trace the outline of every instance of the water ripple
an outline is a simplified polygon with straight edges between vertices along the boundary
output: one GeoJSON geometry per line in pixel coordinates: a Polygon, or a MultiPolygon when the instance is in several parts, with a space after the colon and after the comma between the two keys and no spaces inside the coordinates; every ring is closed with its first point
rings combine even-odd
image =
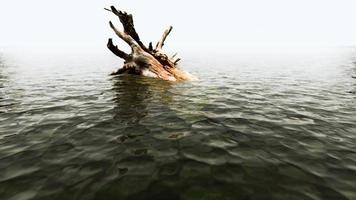
{"type": "Polygon", "coordinates": [[[106,68],[94,61],[69,69],[59,62],[54,73],[50,68],[19,66],[0,64],[0,195],[1,199],[210,199],[356,199],[356,136],[355,67],[352,58],[316,57],[317,62],[293,60],[278,63],[236,60],[231,63],[219,61],[196,65],[201,59],[185,63],[189,71],[196,72],[201,80],[197,82],[173,83],[147,78],[131,76],[108,77],[106,68]]]}

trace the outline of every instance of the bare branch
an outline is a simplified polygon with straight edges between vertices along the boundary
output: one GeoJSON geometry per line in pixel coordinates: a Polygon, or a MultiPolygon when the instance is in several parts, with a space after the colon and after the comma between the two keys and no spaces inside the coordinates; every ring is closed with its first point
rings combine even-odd
{"type": "Polygon", "coordinates": [[[176,65],[181,59],[182,58],[178,58],[174,61],[174,65],[176,65]]]}
{"type": "Polygon", "coordinates": [[[173,54],[174,55],[170,58],[173,59],[177,56],[177,53],[173,54]]]}
{"type": "Polygon", "coordinates": [[[147,47],[142,43],[138,34],[135,29],[132,15],[122,11],[118,10],[113,6],[111,6],[110,9],[105,8],[105,10],[106,10],[113,13],[114,14],[119,17],[121,23],[122,23],[124,30],[124,32],[132,37],[143,50],[148,51],[147,47]]]}
{"type": "Polygon", "coordinates": [[[161,50],[164,45],[164,43],[168,35],[169,35],[173,28],[171,25],[167,30],[166,29],[162,36],[161,40],[157,43],[155,51],[156,50],[161,50]]]}
{"type": "Polygon", "coordinates": [[[129,55],[123,51],[122,52],[119,48],[118,50],[118,47],[113,44],[112,39],[111,37],[108,41],[107,46],[109,50],[117,56],[125,60],[128,60],[130,57],[130,55],[129,55]]]}
{"type": "Polygon", "coordinates": [[[120,31],[118,31],[112,23],[111,21],[109,22],[110,26],[116,34],[118,36],[128,44],[131,46],[132,50],[134,50],[136,48],[140,48],[135,42],[133,38],[129,35],[120,31]]]}

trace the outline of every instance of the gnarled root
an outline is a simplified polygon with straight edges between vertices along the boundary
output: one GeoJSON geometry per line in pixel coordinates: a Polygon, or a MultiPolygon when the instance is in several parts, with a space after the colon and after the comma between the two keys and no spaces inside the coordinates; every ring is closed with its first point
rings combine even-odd
{"type": "Polygon", "coordinates": [[[123,67],[112,73],[113,75],[118,74],[133,74],[147,76],[171,81],[192,80],[197,79],[178,67],[178,63],[181,59],[176,57],[176,54],[171,57],[167,56],[162,50],[165,41],[173,28],[171,25],[163,34],[160,40],[154,49],[151,42],[148,48],[144,45],[136,31],[134,24],[132,15],[118,10],[113,5],[109,9],[105,8],[105,10],[110,11],[118,17],[123,27],[123,31],[118,30],[110,20],[110,26],[117,36],[127,43],[131,48],[131,54],[126,53],[113,44],[112,39],[110,38],[107,45],[108,49],[117,56],[125,60],[123,67]]]}

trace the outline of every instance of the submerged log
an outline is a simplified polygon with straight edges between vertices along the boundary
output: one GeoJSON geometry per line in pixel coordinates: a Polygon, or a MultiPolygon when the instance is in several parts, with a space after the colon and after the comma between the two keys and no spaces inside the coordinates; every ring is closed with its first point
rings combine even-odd
{"type": "Polygon", "coordinates": [[[116,34],[120,38],[131,47],[131,53],[129,54],[121,50],[115,45],[113,43],[112,38],[109,38],[107,45],[108,49],[114,54],[124,60],[124,64],[123,67],[113,72],[112,75],[121,74],[132,74],[158,78],[165,80],[173,81],[192,80],[196,79],[195,77],[179,68],[178,63],[181,59],[176,57],[176,54],[170,57],[162,50],[165,42],[173,27],[171,26],[164,32],[161,38],[154,48],[151,42],[148,48],[144,45],[135,29],[132,15],[118,10],[112,5],[110,9],[104,8],[118,17],[123,27],[123,31],[118,30],[111,21],[109,23],[111,28],[116,34]]]}

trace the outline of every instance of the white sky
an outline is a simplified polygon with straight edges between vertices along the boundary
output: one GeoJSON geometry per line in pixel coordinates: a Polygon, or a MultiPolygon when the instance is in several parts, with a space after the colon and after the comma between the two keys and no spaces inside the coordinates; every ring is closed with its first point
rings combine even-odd
{"type": "Polygon", "coordinates": [[[217,1],[201,0],[176,0],[172,1],[164,0],[123,0],[117,1],[105,0],[0,0],[0,47],[11,47],[48,49],[91,48],[95,47],[106,48],[107,37],[115,37],[108,26],[108,19],[119,25],[118,19],[102,9],[111,5],[134,14],[135,26],[146,45],[150,41],[156,42],[160,37],[164,29],[169,25],[173,25],[174,29],[166,44],[169,49],[198,51],[202,50],[225,51],[231,51],[242,46],[281,45],[325,45],[329,46],[356,45],[356,0],[221,0],[217,1]]]}

